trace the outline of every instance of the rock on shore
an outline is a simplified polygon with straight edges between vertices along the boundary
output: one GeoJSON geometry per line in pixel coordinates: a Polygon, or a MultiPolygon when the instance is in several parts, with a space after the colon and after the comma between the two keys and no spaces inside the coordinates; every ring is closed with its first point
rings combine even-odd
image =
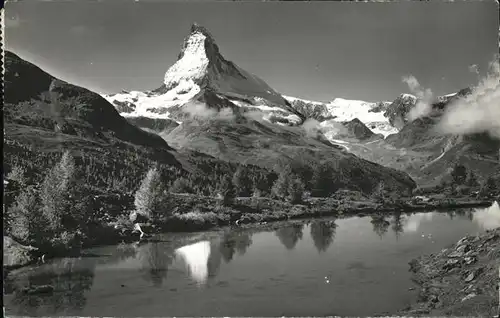
{"type": "Polygon", "coordinates": [[[3,254],[4,252],[3,265],[5,269],[14,268],[23,266],[33,262],[35,258],[35,254],[38,249],[34,247],[30,246],[26,246],[19,243],[7,236],[4,236],[3,239],[3,254]]]}
{"type": "Polygon", "coordinates": [[[408,315],[428,314],[433,316],[442,315],[488,317],[498,315],[500,250],[500,227],[478,236],[467,236],[463,238],[454,245],[436,254],[420,257],[410,262],[411,269],[414,281],[421,286],[418,302],[402,313],[408,315]]]}

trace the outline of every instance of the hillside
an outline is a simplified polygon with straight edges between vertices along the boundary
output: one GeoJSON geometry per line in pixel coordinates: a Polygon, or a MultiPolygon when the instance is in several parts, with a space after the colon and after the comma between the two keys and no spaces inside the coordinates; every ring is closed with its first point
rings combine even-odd
{"type": "Polygon", "coordinates": [[[31,178],[38,180],[42,177],[38,174],[57,161],[63,151],[70,151],[86,168],[86,178],[89,183],[99,188],[111,182],[121,183],[124,189],[133,189],[146,169],[154,163],[158,163],[166,169],[176,171],[173,175],[182,174],[182,166],[175,157],[173,149],[158,135],[146,132],[128,122],[101,96],[88,90],[62,81],[50,75],[11,52],[5,52],[4,160],[4,174],[8,173],[14,165],[23,167],[31,178]]]}

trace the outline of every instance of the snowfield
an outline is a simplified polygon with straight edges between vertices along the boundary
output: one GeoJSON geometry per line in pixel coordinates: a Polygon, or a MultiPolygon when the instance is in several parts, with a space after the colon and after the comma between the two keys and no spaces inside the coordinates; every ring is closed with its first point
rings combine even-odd
{"type": "Polygon", "coordinates": [[[182,105],[188,102],[200,92],[200,87],[191,80],[181,80],[178,85],[164,94],[155,94],[147,92],[132,91],[127,93],[121,93],[113,95],[101,95],[115,106],[115,102],[127,103],[133,105],[134,111],[130,113],[121,112],[121,116],[134,117],[140,116],[154,118],[170,118],[167,109],[174,106],[182,105]]]}
{"type": "MultiPolygon", "coordinates": [[[[390,124],[388,118],[385,117],[383,111],[377,112],[369,111],[378,106],[378,103],[368,102],[357,100],[351,100],[340,98],[336,98],[332,101],[328,103],[316,102],[288,96],[284,97],[291,102],[298,100],[313,106],[321,105],[325,106],[329,115],[335,117],[333,120],[337,122],[343,122],[350,121],[357,118],[376,134],[381,134],[385,137],[398,132],[399,131],[390,124]]],[[[328,121],[325,121],[320,124],[325,129],[332,128],[328,121]]],[[[325,135],[332,136],[337,132],[333,131],[326,131],[325,135]]],[[[391,102],[382,102],[387,105],[391,102]]]]}

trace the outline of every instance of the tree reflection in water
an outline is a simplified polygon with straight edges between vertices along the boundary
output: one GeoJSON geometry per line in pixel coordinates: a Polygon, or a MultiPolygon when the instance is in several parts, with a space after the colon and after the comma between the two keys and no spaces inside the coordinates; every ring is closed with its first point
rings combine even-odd
{"type": "Polygon", "coordinates": [[[208,258],[207,265],[208,278],[211,279],[211,278],[215,278],[219,272],[220,267],[222,260],[222,254],[220,251],[220,244],[217,242],[213,241],[211,242],[210,243],[210,248],[211,252],[208,258]]]}
{"type": "Polygon", "coordinates": [[[141,262],[141,270],[142,276],[147,282],[151,282],[154,287],[161,287],[167,276],[168,268],[172,263],[174,258],[173,255],[173,250],[165,244],[159,243],[146,243],[148,244],[141,245],[137,247],[137,257],[141,262]]]}
{"type": "Polygon", "coordinates": [[[90,290],[93,284],[95,265],[95,259],[91,259],[65,258],[66,259],[57,260],[39,267],[27,273],[25,277],[16,277],[16,281],[12,282],[13,298],[9,305],[18,315],[26,315],[31,316],[43,314],[56,315],[78,315],[86,304],[85,292],[90,290]],[[52,289],[48,291],[34,292],[44,286],[48,286],[52,289]]]}
{"type": "Polygon", "coordinates": [[[453,211],[448,211],[445,213],[449,216],[450,220],[453,220],[455,216],[455,212],[453,211]]]}
{"type": "Polygon", "coordinates": [[[474,213],[473,209],[459,209],[455,211],[455,215],[462,219],[473,221],[474,217],[474,213]]]}
{"type": "Polygon", "coordinates": [[[466,213],[467,218],[471,221],[475,220],[474,219],[474,211],[472,210],[468,210],[466,213]]]}
{"type": "Polygon", "coordinates": [[[390,225],[390,222],[386,220],[383,216],[376,215],[371,217],[372,218],[371,222],[373,226],[373,231],[382,239],[383,237],[387,232],[390,225]]]}
{"type": "Polygon", "coordinates": [[[310,233],[313,240],[315,246],[319,253],[324,252],[328,249],[329,246],[333,243],[336,231],[337,226],[334,221],[323,221],[313,221],[310,225],[310,233]]]}
{"type": "Polygon", "coordinates": [[[294,224],[284,227],[280,228],[276,230],[275,234],[279,239],[282,244],[289,250],[292,250],[296,245],[301,238],[302,240],[303,233],[303,229],[304,225],[302,224],[294,224]]]}
{"type": "Polygon", "coordinates": [[[233,258],[236,251],[237,251],[239,255],[244,255],[249,247],[252,243],[251,233],[240,231],[231,232],[229,231],[224,233],[221,240],[219,248],[222,257],[226,263],[229,263],[233,258]]]}
{"type": "Polygon", "coordinates": [[[392,221],[391,219],[392,226],[391,228],[395,234],[397,240],[400,237],[404,230],[404,226],[403,222],[404,220],[402,216],[401,212],[396,212],[393,214],[392,221]]]}

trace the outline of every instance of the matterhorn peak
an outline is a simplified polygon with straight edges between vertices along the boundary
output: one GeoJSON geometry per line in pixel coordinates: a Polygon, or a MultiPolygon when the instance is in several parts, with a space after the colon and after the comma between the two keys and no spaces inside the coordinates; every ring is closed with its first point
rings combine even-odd
{"type": "Polygon", "coordinates": [[[182,82],[192,82],[200,86],[206,82],[210,64],[217,64],[217,60],[222,59],[219,53],[219,49],[215,43],[214,38],[206,28],[194,22],[191,27],[190,33],[184,40],[177,62],[166,72],[164,82],[167,90],[174,88],[182,82]]]}
{"type": "Polygon", "coordinates": [[[254,75],[240,68],[232,62],[225,59],[220,52],[219,48],[210,32],[204,27],[194,22],[191,27],[189,35],[185,39],[181,51],[176,62],[165,74],[163,92],[166,92],[179,89],[188,92],[200,91],[206,88],[210,88],[220,93],[237,95],[242,96],[261,97],[279,105],[286,105],[286,102],[280,94],[276,92],[263,81],[254,75]]]}
{"type": "Polygon", "coordinates": [[[195,22],[191,25],[191,29],[190,34],[200,33],[205,35],[208,38],[214,39],[213,38],[209,31],[204,27],[195,22]]]}

